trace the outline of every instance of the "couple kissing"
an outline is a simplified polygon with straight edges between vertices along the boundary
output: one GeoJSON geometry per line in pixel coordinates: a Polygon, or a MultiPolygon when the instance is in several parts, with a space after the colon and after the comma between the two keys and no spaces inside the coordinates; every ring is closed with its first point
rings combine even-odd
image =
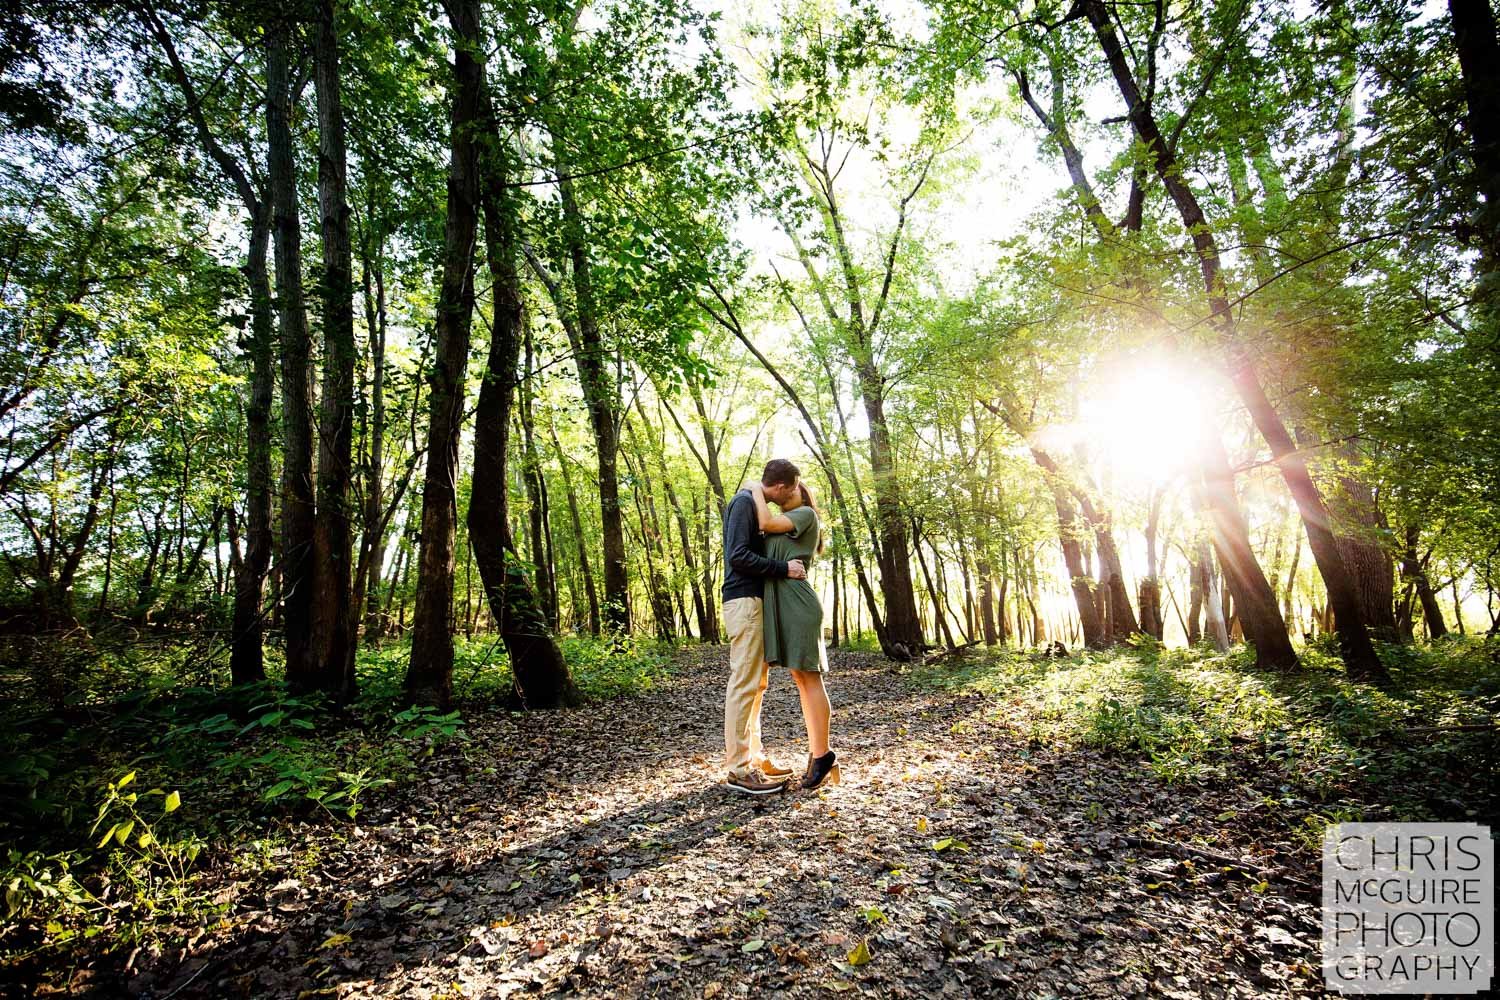
{"type": "Polygon", "coordinates": [[[767,758],[761,739],[761,708],[772,665],[788,668],[799,692],[809,751],[800,787],[810,789],[841,781],[841,771],[829,743],[831,705],[822,679],[828,668],[823,638],[823,612],[818,595],[808,580],[808,571],[823,548],[823,526],[813,496],[792,462],[777,458],[767,463],[759,481],[750,481],[729,501],[724,518],[724,553],[723,614],[729,638],[729,674],[725,702],[725,788],[738,793],[758,796],[785,792],[794,773],[767,758]]]}

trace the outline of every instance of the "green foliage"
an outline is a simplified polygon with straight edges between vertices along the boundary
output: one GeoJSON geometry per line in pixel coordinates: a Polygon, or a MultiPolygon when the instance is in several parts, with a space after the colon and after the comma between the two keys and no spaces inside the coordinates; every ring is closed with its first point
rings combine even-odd
{"type": "MultiPolygon", "coordinates": [[[[322,695],[293,695],[277,680],[225,691],[190,684],[202,669],[186,667],[187,651],[164,647],[85,647],[74,644],[56,655],[70,657],[92,681],[80,686],[72,698],[90,705],[93,721],[80,727],[32,702],[29,715],[13,709],[0,732],[0,833],[11,843],[1,876],[7,899],[5,924],[19,935],[5,950],[58,946],[99,930],[106,913],[127,920],[126,935],[150,935],[154,919],[210,907],[194,890],[197,870],[207,856],[221,860],[253,847],[240,832],[320,816],[332,822],[353,822],[377,792],[418,776],[421,761],[467,738],[461,712],[401,705],[401,679],[409,652],[403,643],[360,651],[361,698],[352,716],[335,712],[322,695]],[[134,908],[121,914],[102,907],[90,886],[106,877],[134,908]],[[127,678],[144,686],[116,693],[127,678]]],[[[617,697],[648,690],[670,675],[673,645],[639,637],[570,637],[562,643],[580,688],[592,698],[617,697]]],[[[458,642],[456,678],[468,706],[509,704],[511,675],[500,644],[489,638],[458,642]]]]}
{"type": "Polygon", "coordinates": [[[39,914],[71,916],[84,913],[88,908],[102,904],[73,876],[72,866],[78,855],[68,852],[47,855],[39,851],[23,852],[10,848],[0,875],[0,880],[5,886],[6,920],[24,919],[39,914]]]}
{"type": "Polygon", "coordinates": [[[562,639],[562,648],[576,682],[586,695],[593,698],[611,698],[649,690],[668,676],[673,669],[671,644],[637,635],[601,638],[573,636],[562,639]]]}
{"type": "Polygon", "coordinates": [[[1059,661],[1006,650],[950,669],[937,664],[912,673],[913,684],[977,691],[1002,699],[1033,740],[1072,742],[1141,758],[1154,773],[1169,783],[1223,779],[1245,760],[1270,762],[1278,781],[1313,801],[1328,802],[1375,790],[1419,813],[1441,774],[1457,779],[1472,765],[1473,735],[1455,732],[1414,740],[1404,739],[1408,728],[1452,725],[1500,710],[1500,665],[1497,639],[1443,642],[1421,650],[1392,646],[1383,650],[1397,683],[1387,691],[1347,680],[1338,661],[1314,650],[1304,650],[1305,672],[1266,675],[1249,671],[1243,649],[1220,656],[1206,650],[1163,650],[1153,643],[1110,653],[1083,653],[1059,661]]]}

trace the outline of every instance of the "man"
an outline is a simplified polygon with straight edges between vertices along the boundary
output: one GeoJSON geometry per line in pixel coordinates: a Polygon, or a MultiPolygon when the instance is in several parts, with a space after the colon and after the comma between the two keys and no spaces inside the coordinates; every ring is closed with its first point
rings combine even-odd
{"type": "MultiPolygon", "coordinates": [[[[805,568],[801,560],[782,561],[766,558],[753,497],[743,488],[729,502],[724,517],[725,576],[722,591],[723,614],[730,641],[730,667],[725,704],[726,788],[743,794],[766,795],[784,791],[792,772],[767,760],[761,741],[760,719],[763,696],[768,680],[768,667],[764,660],[762,601],[765,578],[806,578],[805,568]]],[[[785,459],[772,459],[763,469],[762,482],[767,500],[781,505],[797,490],[800,473],[796,466],[785,459]]]]}

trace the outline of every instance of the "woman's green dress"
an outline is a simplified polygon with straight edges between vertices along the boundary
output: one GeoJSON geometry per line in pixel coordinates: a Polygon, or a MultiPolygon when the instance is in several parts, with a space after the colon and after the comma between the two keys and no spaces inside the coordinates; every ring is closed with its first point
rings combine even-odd
{"type": "MultiPolygon", "coordinates": [[[[766,580],[763,602],[763,625],[766,662],[809,672],[826,671],[826,657],[823,639],[823,610],[817,594],[807,580],[773,579],[766,580]]],[[[820,530],[816,512],[810,506],[801,506],[785,513],[795,526],[794,532],[766,535],[766,556],[772,559],[783,560],[800,559],[810,571],[818,545],[820,530]]]]}

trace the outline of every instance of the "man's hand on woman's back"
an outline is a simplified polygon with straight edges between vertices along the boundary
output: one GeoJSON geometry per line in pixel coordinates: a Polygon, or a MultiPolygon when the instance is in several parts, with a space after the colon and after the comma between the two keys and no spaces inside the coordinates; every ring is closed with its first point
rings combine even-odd
{"type": "Polygon", "coordinates": [[[790,579],[806,579],[807,574],[803,562],[799,559],[795,559],[788,561],[788,568],[787,577],[790,579]]]}

